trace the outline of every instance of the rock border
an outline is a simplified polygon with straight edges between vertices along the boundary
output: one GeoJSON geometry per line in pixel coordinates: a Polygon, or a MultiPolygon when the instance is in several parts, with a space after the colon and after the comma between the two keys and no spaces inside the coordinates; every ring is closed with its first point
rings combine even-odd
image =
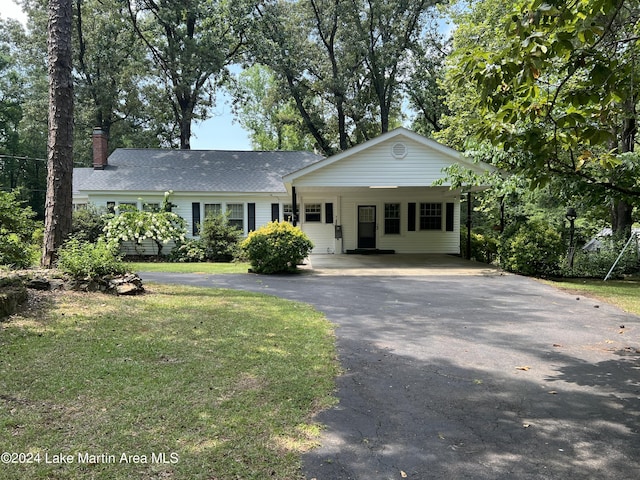
{"type": "Polygon", "coordinates": [[[137,295],[145,292],[141,278],[136,274],[131,273],[115,276],[110,275],[87,278],[71,278],[55,270],[22,270],[9,272],[5,275],[0,271],[0,319],[8,317],[17,311],[20,306],[28,299],[28,289],[44,291],[61,290],[88,292],[98,292],[117,295],[137,295]]]}

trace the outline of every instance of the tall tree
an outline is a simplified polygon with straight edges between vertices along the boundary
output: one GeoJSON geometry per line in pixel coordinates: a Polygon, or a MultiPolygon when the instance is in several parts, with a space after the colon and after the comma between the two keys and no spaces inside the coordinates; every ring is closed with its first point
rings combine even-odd
{"type": "MultiPolygon", "coordinates": [[[[640,16],[640,6],[637,0],[609,0],[566,2],[555,0],[526,0],[505,5],[507,14],[498,21],[500,36],[493,36],[489,43],[466,44],[454,52],[453,79],[458,86],[466,85],[478,94],[469,95],[465,108],[472,113],[473,132],[477,139],[488,139],[509,154],[502,156],[499,166],[524,175],[535,185],[541,185],[560,178],[565,188],[574,194],[589,195],[593,203],[613,200],[612,218],[615,231],[626,231],[630,228],[632,207],[640,198],[640,161],[635,153],[639,72],[637,35],[640,16]]],[[[495,5],[495,0],[485,0],[474,5],[495,5]]]]}
{"type": "Polygon", "coordinates": [[[17,189],[21,175],[21,164],[15,156],[19,156],[19,132],[18,128],[23,116],[22,112],[24,80],[16,61],[12,31],[21,27],[12,20],[5,21],[0,18],[0,187],[8,190],[17,189]]]}
{"type": "Polygon", "coordinates": [[[445,101],[445,93],[443,85],[445,70],[445,62],[450,50],[450,40],[438,32],[438,23],[431,26],[430,33],[413,51],[409,77],[405,84],[409,104],[416,113],[412,126],[413,130],[425,136],[429,136],[442,130],[442,117],[448,113],[445,101]]]}
{"type": "Polygon", "coordinates": [[[49,120],[47,193],[45,205],[45,218],[44,245],[41,263],[45,267],[51,268],[54,264],[58,248],[63,242],[71,229],[72,200],[73,146],[73,91],[72,68],[72,0],[49,0],[48,44],[49,88],[49,120]]]}
{"type": "Polygon", "coordinates": [[[148,94],[156,87],[148,80],[151,76],[151,65],[145,57],[146,49],[133,28],[128,18],[128,8],[120,2],[104,2],[100,0],[74,0],[74,52],[75,94],[76,102],[75,109],[76,139],[75,146],[76,160],[85,164],[91,164],[91,145],[89,132],[97,125],[109,136],[109,148],[133,145],[141,148],[156,147],[169,137],[164,119],[170,113],[166,101],[150,104],[153,96],[148,94]]]}
{"type": "Polygon", "coordinates": [[[47,91],[46,68],[46,34],[43,43],[44,47],[36,52],[23,25],[14,20],[0,21],[0,188],[6,190],[19,188],[19,197],[30,205],[40,219],[44,218],[44,194],[46,187],[46,152],[47,122],[41,113],[47,109],[47,91]],[[37,59],[35,64],[30,61],[37,59]]]}
{"type": "Polygon", "coordinates": [[[246,2],[242,0],[231,1],[217,0],[126,0],[130,18],[135,30],[146,46],[158,71],[160,82],[165,88],[167,99],[172,108],[174,119],[179,131],[181,149],[190,149],[191,128],[192,120],[208,118],[208,108],[213,104],[216,82],[225,72],[226,66],[233,62],[244,43],[244,31],[247,12],[246,2]]]}
{"type": "Polygon", "coordinates": [[[308,25],[308,12],[302,2],[290,2],[279,0],[265,0],[257,3],[255,10],[257,19],[253,24],[248,54],[248,63],[261,63],[269,67],[282,87],[293,99],[308,133],[314,138],[317,148],[327,155],[335,153],[335,146],[328,131],[327,119],[318,99],[318,94],[307,66],[314,58],[308,25]]]}
{"type": "Polygon", "coordinates": [[[397,0],[393,1],[383,0],[352,0],[359,10],[360,14],[353,17],[359,43],[366,53],[365,58],[366,70],[369,77],[370,87],[377,101],[381,134],[388,131],[393,108],[399,108],[398,89],[408,70],[409,64],[409,53],[413,51],[424,28],[424,22],[427,11],[439,1],[437,0],[397,0]]]}
{"type": "Polygon", "coordinates": [[[283,95],[275,81],[273,74],[268,67],[257,64],[243,70],[240,74],[233,89],[233,96],[237,99],[234,103],[234,109],[241,126],[249,132],[253,148],[259,150],[308,150],[313,149],[313,140],[305,131],[302,120],[291,98],[283,95]]]}
{"type": "Polygon", "coordinates": [[[394,124],[399,123],[404,97],[402,86],[408,77],[412,50],[417,46],[424,33],[424,21],[430,14],[430,8],[436,3],[432,0],[386,0],[263,0],[256,5],[257,23],[250,49],[251,61],[263,63],[271,68],[276,78],[293,98],[309,134],[314,137],[317,147],[327,156],[386,131],[394,124]]]}

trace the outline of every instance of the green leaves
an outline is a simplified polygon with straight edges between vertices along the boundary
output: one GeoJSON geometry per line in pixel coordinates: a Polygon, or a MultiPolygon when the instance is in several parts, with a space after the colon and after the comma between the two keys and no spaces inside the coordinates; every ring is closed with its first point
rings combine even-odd
{"type": "Polygon", "coordinates": [[[595,190],[640,197],[640,188],[623,175],[612,175],[618,154],[634,146],[634,130],[625,125],[636,122],[637,85],[640,81],[640,70],[635,59],[638,53],[636,26],[640,20],[640,3],[627,1],[623,10],[615,0],[581,0],[569,3],[554,0],[506,2],[484,0],[475,4],[466,19],[474,19],[475,25],[460,25],[455,42],[457,48],[451,56],[451,77],[455,89],[469,89],[475,94],[466,94],[467,102],[464,108],[471,111],[472,121],[468,119],[469,113],[458,113],[476,141],[489,140],[496,147],[513,153],[516,160],[509,165],[514,172],[526,175],[535,185],[554,177],[572,177],[574,181],[566,183],[568,189],[583,182],[586,187],[599,186],[595,190]],[[499,18],[489,11],[501,8],[507,13],[499,18]],[[493,38],[496,27],[501,27],[504,36],[493,38]],[[460,37],[472,31],[473,37],[460,37]]]}
{"type": "Polygon", "coordinates": [[[163,245],[173,240],[184,240],[186,233],[186,221],[173,212],[153,212],[133,210],[126,210],[116,215],[108,221],[105,230],[106,241],[125,242],[132,242],[138,245],[147,239],[152,240],[158,246],[158,255],[160,255],[163,245]]]}
{"type": "Polygon", "coordinates": [[[248,257],[255,272],[269,274],[295,270],[297,265],[308,256],[314,245],[301,230],[287,222],[271,222],[255,231],[250,232],[249,236],[243,241],[241,245],[248,257]]]}

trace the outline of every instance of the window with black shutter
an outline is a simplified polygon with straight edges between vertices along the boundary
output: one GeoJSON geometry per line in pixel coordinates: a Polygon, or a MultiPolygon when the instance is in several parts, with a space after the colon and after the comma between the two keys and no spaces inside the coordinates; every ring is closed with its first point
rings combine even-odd
{"type": "Polygon", "coordinates": [[[334,223],[333,203],[325,203],[325,223],[330,224],[334,223]]]}
{"type": "Polygon", "coordinates": [[[256,204],[254,203],[249,203],[247,204],[248,216],[248,231],[254,231],[256,227],[256,204]]]}
{"type": "Polygon", "coordinates": [[[416,229],[416,203],[408,203],[408,231],[415,231],[416,229]]]}
{"type": "Polygon", "coordinates": [[[445,219],[446,227],[446,231],[450,231],[448,232],[454,231],[454,203],[447,203],[446,206],[446,221],[445,219]]]}
{"type": "Polygon", "coordinates": [[[200,217],[200,202],[192,202],[192,236],[198,236],[199,234],[201,218],[200,217]]]}

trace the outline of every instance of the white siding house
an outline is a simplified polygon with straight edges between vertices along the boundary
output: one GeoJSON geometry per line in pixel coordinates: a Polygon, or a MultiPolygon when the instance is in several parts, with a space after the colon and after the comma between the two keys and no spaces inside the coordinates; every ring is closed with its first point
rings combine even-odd
{"type": "Polygon", "coordinates": [[[434,186],[434,182],[443,178],[443,169],[456,162],[479,173],[487,170],[489,166],[466,161],[456,151],[403,128],[399,128],[339,154],[326,158],[307,152],[247,152],[145,149],[116,149],[107,160],[104,139],[99,131],[94,132],[94,168],[74,168],[74,205],[78,208],[88,203],[109,209],[119,204],[133,204],[140,208],[147,204],[161,204],[166,191],[172,190],[173,211],[187,220],[189,236],[197,236],[199,223],[211,211],[232,211],[231,219],[247,233],[273,220],[291,221],[302,229],[314,243],[314,253],[340,254],[355,251],[385,251],[403,253],[443,253],[458,254],[460,250],[460,190],[450,190],[449,185],[434,186]]]}

